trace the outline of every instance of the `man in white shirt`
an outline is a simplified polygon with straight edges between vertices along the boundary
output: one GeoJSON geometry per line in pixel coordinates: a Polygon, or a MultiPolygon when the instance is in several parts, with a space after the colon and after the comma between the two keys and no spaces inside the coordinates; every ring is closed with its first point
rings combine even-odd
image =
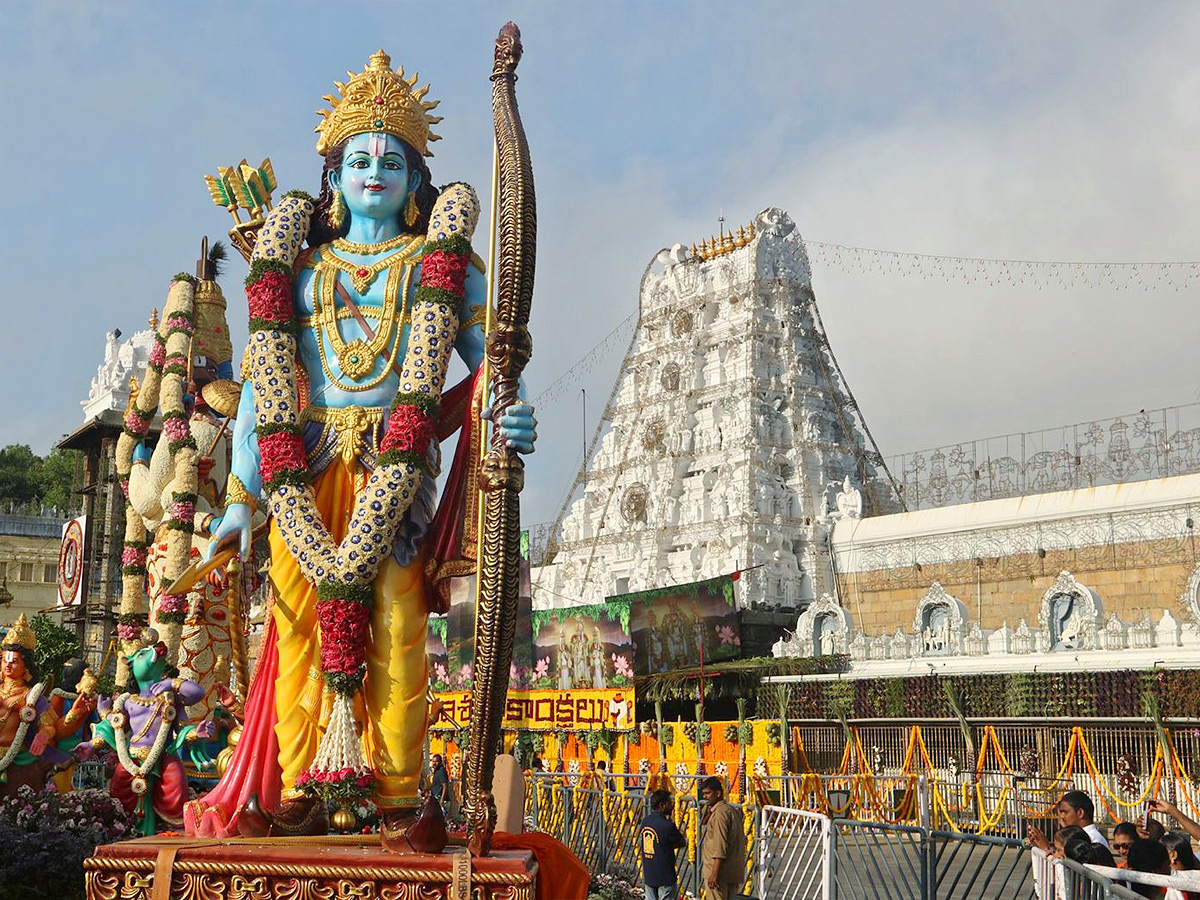
{"type": "Polygon", "coordinates": [[[1083,828],[1091,842],[1109,848],[1108,840],[1094,823],[1094,803],[1084,791],[1072,790],[1064,794],[1057,807],[1057,816],[1060,828],[1073,825],[1083,828]]]}

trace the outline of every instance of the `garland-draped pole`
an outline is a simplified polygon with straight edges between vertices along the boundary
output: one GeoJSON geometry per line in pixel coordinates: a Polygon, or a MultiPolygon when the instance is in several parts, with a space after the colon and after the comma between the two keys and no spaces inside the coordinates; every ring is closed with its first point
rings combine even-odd
{"type": "MultiPolygon", "coordinates": [[[[469,849],[474,856],[489,855],[496,810],[491,794],[493,769],[500,732],[513,645],[519,591],[520,555],[519,493],[524,483],[523,462],[506,444],[498,427],[492,428],[491,446],[482,463],[480,482],[484,500],[475,631],[476,670],[471,705],[470,745],[473,749],[467,761],[467,791],[470,826],[469,849]]],[[[498,160],[499,243],[495,324],[486,340],[486,357],[491,370],[492,420],[498,423],[508,408],[518,402],[518,380],[533,351],[527,327],[532,301],[536,246],[536,204],[529,152],[515,97],[516,68],[523,53],[518,26],[509,21],[501,30],[496,41],[492,75],[495,137],[498,160]]]]}

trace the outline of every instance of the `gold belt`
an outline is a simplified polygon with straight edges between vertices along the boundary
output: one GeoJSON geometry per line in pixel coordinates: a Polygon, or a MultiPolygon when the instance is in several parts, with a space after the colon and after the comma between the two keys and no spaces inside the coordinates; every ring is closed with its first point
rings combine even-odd
{"type": "Polygon", "coordinates": [[[377,439],[374,433],[383,423],[385,408],[356,406],[338,407],[329,407],[309,405],[301,413],[301,422],[310,421],[321,423],[328,432],[331,428],[336,435],[336,444],[338,452],[347,466],[353,466],[364,446],[364,432],[371,428],[372,434],[372,444],[377,446],[377,439]]]}

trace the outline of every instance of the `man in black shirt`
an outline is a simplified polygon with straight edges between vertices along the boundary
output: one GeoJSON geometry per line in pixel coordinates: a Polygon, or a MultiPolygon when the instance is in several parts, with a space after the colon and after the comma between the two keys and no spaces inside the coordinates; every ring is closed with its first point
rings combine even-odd
{"type": "Polygon", "coordinates": [[[450,780],[441,755],[435,753],[431,758],[432,770],[430,784],[432,795],[444,809],[449,798],[450,780]]]}
{"type": "Polygon", "coordinates": [[[657,790],[650,797],[651,813],[643,820],[639,832],[639,854],[641,859],[646,900],[677,900],[676,850],[685,846],[686,839],[670,818],[674,804],[672,796],[666,790],[657,790]]]}

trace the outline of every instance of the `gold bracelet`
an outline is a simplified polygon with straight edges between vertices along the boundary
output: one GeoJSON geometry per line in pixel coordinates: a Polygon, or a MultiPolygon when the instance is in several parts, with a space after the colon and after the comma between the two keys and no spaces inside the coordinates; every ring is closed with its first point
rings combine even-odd
{"type": "Polygon", "coordinates": [[[257,504],[240,480],[235,474],[231,473],[228,475],[224,506],[227,510],[231,504],[240,503],[248,505],[253,513],[257,511],[257,504]]]}

